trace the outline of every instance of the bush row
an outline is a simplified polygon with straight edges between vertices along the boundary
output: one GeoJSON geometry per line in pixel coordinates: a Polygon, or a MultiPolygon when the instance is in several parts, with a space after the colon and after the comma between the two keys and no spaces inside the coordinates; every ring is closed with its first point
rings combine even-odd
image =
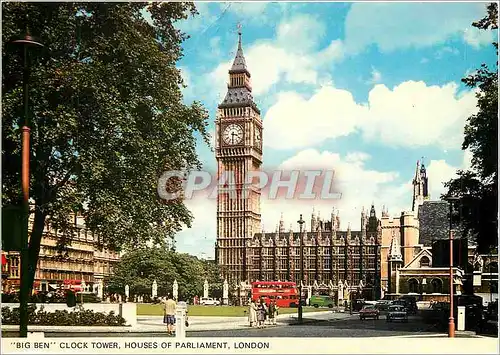
{"type": "MultiPolygon", "coordinates": [[[[81,310],[69,312],[65,310],[63,311],[57,310],[54,312],[46,312],[42,306],[38,312],[34,306],[28,306],[28,324],[33,325],[58,326],[124,326],[126,322],[122,316],[116,314],[112,311],[108,314],[91,310],[81,310]]],[[[9,325],[18,325],[20,321],[20,317],[19,308],[2,307],[2,324],[9,325]]]]}
{"type": "MultiPolygon", "coordinates": [[[[49,298],[44,294],[34,294],[36,295],[31,295],[29,299],[29,303],[66,303],[66,296],[55,295],[49,298]]],[[[1,293],[1,299],[2,303],[19,303],[19,293],[5,294],[1,293]]],[[[83,303],[100,303],[101,301],[96,295],[92,294],[83,294],[83,303]]],[[[76,296],[76,302],[80,304],[82,300],[81,294],[78,293],[76,296]]]]}

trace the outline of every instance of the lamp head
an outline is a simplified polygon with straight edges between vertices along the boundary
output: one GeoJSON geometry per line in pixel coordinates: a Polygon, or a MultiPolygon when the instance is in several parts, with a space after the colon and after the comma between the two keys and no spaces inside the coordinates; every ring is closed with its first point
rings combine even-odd
{"type": "Polygon", "coordinates": [[[25,46],[35,48],[40,48],[44,47],[40,40],[33,36],[27,33],[27,34],[13,38],[10,42],[11,44],[16,45],[25,46]]]}

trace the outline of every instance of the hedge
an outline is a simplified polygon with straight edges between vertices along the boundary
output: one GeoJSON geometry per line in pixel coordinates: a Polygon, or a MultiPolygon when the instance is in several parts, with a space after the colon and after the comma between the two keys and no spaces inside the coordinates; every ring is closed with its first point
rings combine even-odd
{"type": "MultiPolygon", "coordinates": [[[[95,312],[92,310],[81,310],[69,312],[65,310],[63,311],[57,310],[54,312],[45,312],[43,306],[37,312],[35,307],[31,305],[28,308],[28,315],[29,317],[28,324],[33,325],[58,326],[125,326],[126,320],[121,316],[116,314],[112,311],[108,314],[101,312],[95,312]]],[[[9,325],[18,325],[20,320],[19,308],[2,307],[2,324],[9,325]]]]}

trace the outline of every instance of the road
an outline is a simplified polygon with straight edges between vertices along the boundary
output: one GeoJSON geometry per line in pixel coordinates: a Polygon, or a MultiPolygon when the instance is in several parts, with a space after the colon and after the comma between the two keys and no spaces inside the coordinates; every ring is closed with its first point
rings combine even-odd
{"type": "Polygon", "coordinates": [[[187,332],[187,337],[382,337],[405,336],[428,336],[430,337],[438,335],[435,329],[421,321],[419,317],[410,317],[409,323],[387,323],[384,316],[377,320],[365,320],[361,321],[358,316],[354,315],[351,317],[333,320],[323,320],[311,322],[301,325],[295,325],[271,327],[260,329],[246,329],[191,332],[187,332]]]}

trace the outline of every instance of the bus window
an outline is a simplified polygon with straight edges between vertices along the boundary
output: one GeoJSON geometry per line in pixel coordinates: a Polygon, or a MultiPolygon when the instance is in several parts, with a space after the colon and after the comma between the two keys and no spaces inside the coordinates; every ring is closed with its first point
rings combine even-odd
{"type": "Polygon", "coordinates": [[[283,298],[284,299],[288,299],[288,296],[284,295],[283,298]]]}

